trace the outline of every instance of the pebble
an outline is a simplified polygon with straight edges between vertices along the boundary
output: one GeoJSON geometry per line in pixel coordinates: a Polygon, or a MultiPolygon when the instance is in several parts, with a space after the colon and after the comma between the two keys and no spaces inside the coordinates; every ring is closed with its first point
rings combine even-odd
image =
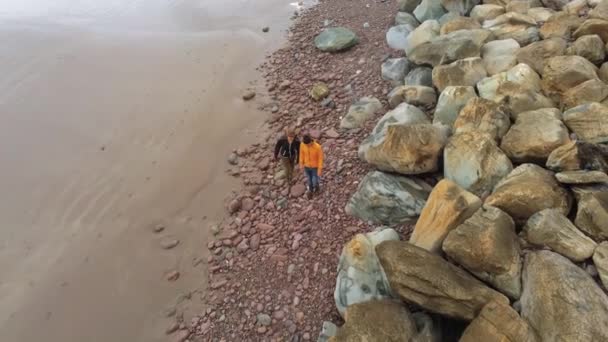
{"type": "Polygon", "coordinates": [[[153,230],[155,233],[159,233],[165,230],[165,226],[163,225],[156,225],[153,229],[153,230]]]}
{"type": "Polygon", "coordinates": [[[160,244],[163,249],[172,249],[176,247],[180,242],[179,240],[175,239],[164,239],[166,240],[162,240],[160,244]]]}
{"type": "Polygon", "coordinates": [[[166,275],[166,279],[169,281],[176,281],[180,276],[180,272],[176,270],[170,272],[166,275]]]}
{"type": "Polygon", "coordinates": [[[263,27],[262,30],[262,32],[266,33],[269,32],[269,27],[263,27]]]}
{"type": "Polygon", "coordinates": [[[258,314],[256,317],[256,324],[263,326],[267,326],[271,325],[272,320],[270,316],[266,314],[258,314]]]}
{"type": "Polygon", "coordinates": [[[243,100],[248,101],[252,99],[256,96],[256,93],[254,91],[250,90],[243,92],[242,98],[243,100]]]}
{"type": "Polygon", "coordinates": [[[169,325],[165,331],[166,334],[169,335],[173,333],[179,329],[179,324],[178,322],[174,322],[170,325],[169,325]]]}

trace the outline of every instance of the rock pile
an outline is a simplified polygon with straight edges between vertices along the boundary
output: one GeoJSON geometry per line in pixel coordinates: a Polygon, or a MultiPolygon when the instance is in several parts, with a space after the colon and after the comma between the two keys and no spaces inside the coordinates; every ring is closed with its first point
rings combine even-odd
{"type": "Polygon", "coordinates": [[[355,330],[365,335],[364,341],[419,341],[418,331],[408,315],[429,315],[432,319],[431,335],[434,341],[608,341],[608,298],[606,289],[608,262],[608,166],[608,93],[608,1],[536,1],[400,0],[395,26],[387,33],[388,46],[404,51],[406,56],[386,61],[381,74],[394,87],[387,99],[393,109],[383,116],[359,148],[360,159],[376,168],[365,177],[347,205],[345,212],[357,218],[398,228],[407,220],[417,220],[413,231],[396,239],[395,231],[386,227],[365,235],[357,235],[343,250],[339,269],[341,274],[336,291],[336,304],[347,323],[336,329],[334,341],[351,340],[355,330]],[[420,186],[421,176],[432,175],[439,179],[443,178],[430,191],[420,186]],[[376,312],[383,305],[394,314],[391,321],[378,314],[369,314],[363,321],[361,311],[376,312]],[[468,322],[446,336],[441,334],[453,319],[468,322]],[[430,84],[409,74],[422,69],[430,71],[430,84]],[[392,34],[401,32],[399,45],[392,34]],[[376,235],[391,237],[373,242],[376,235]],[[399,320],[399,329],[388,326],[399,320]],[[365,252],[352,251],[355,245],[365,252]]]}

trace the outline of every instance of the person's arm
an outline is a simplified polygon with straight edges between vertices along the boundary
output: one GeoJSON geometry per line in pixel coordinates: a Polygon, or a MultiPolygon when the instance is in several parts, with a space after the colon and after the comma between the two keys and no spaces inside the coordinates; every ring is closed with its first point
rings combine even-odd
{"type": "Polygon", "coordinates": [[[281,139],[279,139],[276,144],[275,147],[274,155],[274,159],[277,160],[279,152],[280,152],[281,144],[281,139]]]}
{"type": "Polygon", "coordinates": [[[320,176],[322,175],[323,165],[323,151],[322,146],[319,145],[319,152],[318,171],[317,169],[318,176],[320,176]]]}
{"type": "Polygon", "coordinates": [[[303,168],[304,166],[304,155],[303,157],[304,152],[301,144],[300,143],[299,150],[299,157],[298,159],[300,168],[303,168]]]}

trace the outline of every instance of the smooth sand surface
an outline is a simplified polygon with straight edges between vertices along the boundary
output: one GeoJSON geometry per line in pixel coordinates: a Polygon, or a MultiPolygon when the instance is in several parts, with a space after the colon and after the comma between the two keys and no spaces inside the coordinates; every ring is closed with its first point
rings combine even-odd
{"type": "MultiPolygon", "coordinates": [[[[256,139],[265,114],[257,110],[255,102],[243,102],[240,95],[259,75],[254,71],[266,52],[280,46],[293,6],[286,0],[0,0],[0,340],[8,342],[82,342],[163,341],[167,320],[162,310],[175,304],[181,294],[201,289],[205,283],[205,262],[193,267],[193,260],[205,256],[207,227],[222,216],[224,197],[239,184],[225,174],[226,158],[232,149],[256,139]],[[159,241],[172,236],[182,242],[173,250],[162,250],[159,241]],[[175,282],[165,281],[165,274],[177,268],[182,276],[175,282]],[[166,226],[164,233],[154,234],[151,229],[160,222],[166,226]],[[270,33],[261,33],[263,26],[270,26],[270,33]]],[[[200,300],[195,296],[189,301],[194,308],[200,300]]]]}

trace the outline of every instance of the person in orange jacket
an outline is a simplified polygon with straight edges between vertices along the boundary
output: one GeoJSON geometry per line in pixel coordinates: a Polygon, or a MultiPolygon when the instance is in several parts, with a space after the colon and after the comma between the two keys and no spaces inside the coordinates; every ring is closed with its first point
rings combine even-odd
{"type": "Polygon", "coordinates": [[[300,145],[299,158],[299,162],[300,168],[303,168],[308,180],[308,196],[311,197],[313,193],[319,192],[319,178],[322,174],[323,164],[323,151],[321,145],[317,142],[313,140],[309,134],[305,134],[300,145]]]}

